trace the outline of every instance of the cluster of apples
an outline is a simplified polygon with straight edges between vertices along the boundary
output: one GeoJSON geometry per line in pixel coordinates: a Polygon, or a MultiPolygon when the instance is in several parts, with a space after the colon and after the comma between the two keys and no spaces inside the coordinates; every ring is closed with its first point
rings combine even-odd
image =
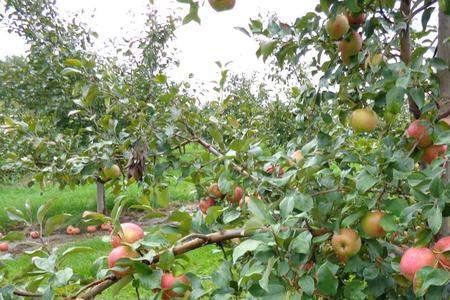
{"type": "Polygon", "coordinates": [[[365,22],[365,14],[361,13],[355,16],[351,13],[347,13],[346,15],[342,14],[336,15],[336,17],[328,21],[326,26],[326,30],[329,36],[334,40],[339,40],[338,47],[344,64],[349,64],[351,57],[358,54],[362,50],[363,41],[361,35],[350,27],[357,27],[361,25],[365,22]],[[351,28],[351,31],[348,38],[344,38],[350,30],[351,28]]]}
{"type": "MultiPolygon", "coordinates": [[[[71,225],[69,225],[66,229],[66,233],[70,235],[77,235],[81,233],[81,229],[79,227],[75,227],[71,225]]],[[[112,227],[111,223],[105,223],[100,225],[100,230],[105,231],[111,232],[112,231],[112,227]]],[[[94,233],[98,230],[97,226],[93,225],[90,225],[86,227],[86,232],[90,233],[94,233]]],[[[35,231],[30,233],[31,238],[38,238],[40,233],[35,231]]]]}
{"type": "MultiPolygon", "coordinates": [[[[144,239],[144,231],[139,225],[132,223],[123,223],[121,226],[121,233],[118,235],[111,235],[111,244],[113,249],[108,256],[108,266],[116,277],[123,277],[132,273],[133,271],[132,267],[122,267],[118,261],[125,258],[131,259],[139,257],[139,253],[133,249],[130,245],[144,239]],[[116,268],[120,266],[120,269],[116,268]]],[[[175,284],[189,285],[189,280],[185,275],[175,276],[171,273],[165,272],[161,278],[161,288],[164,290],[163,295],[163,300],[169,300],[175,298],[185,296],[179,294],[172,290],[175,284]]]]}
{"type": "Polygon", "coordinates": [[[213,9],[219,12],[233,9],[235,5],[236,0],[209,0],[209,3],[213,9]]]}
{"type": "Polygon", "coordinates": [[[406,137],[414,139],[416,144],[419,149],[423,149],[423,153],[420,159],[422,163],[426,164],[430,164],[436,159],[441,156],[444,156],[447,150],[447,145],[433,145],[433,143],[429,133],[432,129],[428,121],[422,120],[416,120],[411,123],[406,131],[406,137]]]}
{"type": "Polygon", "coordinates": [[[244,193],[243,189],[239,186],[236,186],[231,194],[225,194],[221,192],[218,183],[212,183],[209,187],[207,191],[207,197],[199,202],[199,207],[200,211],[204,214],[206,214],[209,207],[217,205],[217,201],[223,200],[224,198],[231,204],[238,204],[242,206],[243,197],[244,193]]]}

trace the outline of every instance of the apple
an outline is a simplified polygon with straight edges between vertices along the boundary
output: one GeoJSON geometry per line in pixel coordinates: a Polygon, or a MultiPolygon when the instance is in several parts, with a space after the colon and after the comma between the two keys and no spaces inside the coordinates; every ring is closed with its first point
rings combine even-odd
{"type": "Polygon", "coordinates": [[[66,229],[67,234],[71,235],[75,234],[73,233],[74,227],[71,225],[69,225],[66,229]]]}
{"type": "Polygon", "coordinates": [[[354,31],[353,31],[349,39],[340,41],[338,46],[344,64],[348,64],[350,61],[350,57],[355,55],[359,53],[362,48],[363,41],[361,36],[358,32],[354,31]]]}
{"type": "Polygon", "coordinates": [[[378,124],[378,119],[375,113],[371,109],[365,108],[354,110],[351,116],[351,125],[354,130],[364,132],[370,132],[374,130],[377,126],[378,124]]]}
{"type": "Polygon", "coordinates": [[[364,24],[366,16],[365,13],[354,14],[351,12],[350,11],[347,15],[348,22],[353,25],[360,25],[364,24]]]}
{"type": "Polygon", "coordinates": [[[109,168],[105,167],[103,168],[103,172],[105,179],[113,179],[117,178],[121,175],[121,171],[119,166],[115,164],[114,164],[109,168]]]}
{"type": "Polygon", "coordinates": [[[210,197],[215,198],[222,198],[223,196],[222,192],[220,191],[219,186],[217,183],[214,183],[210,185],[207,191],[207,195],[210,197]]]}
{"type": "Polygon", "coordinates": [[[80,232],[80,228],[76,227],[73,227],[72,232],[72,234],[76,235],[80,234],[81,230],[80,232]]]}
{"type": "Polygon", "coordinates": [[[173,276],[173,274],[169,273],[164,273],[161,278],[161,288],[164,290],[163,295],[163,299],[165,300],[169,300],[178,297],[183,297],[183,295],[182,294],[178,294],[174,291],[171,290],[173,286],[177,283],[182,283],[180,284],[188,285],[189,284],[189,280],[185,275],[177,276],[173,276]]]}
{"type": "Polygon", "coordinates": [[[416,120],[411,123],[406,131],[406,135],[407,137],[415,139],[417,144],[419,148],[425,148],[431,145],[432,143],[429,133],[430,126],[428,122],[423,120],[416,120]]]}
{"type": "Polygon", "coordinates": [[[436,159],[441,156],[443,157],[445,154],[447,150],[447,145],[433,145],[426,148],[420,160],[426,164],[430,164],[436,159]]]}
{"type": "Polygon", "coordinates": [[[209,207],[214,206],[216,203],[214,199],[212,198],[207,198],[205,199],[200,201],[199,207],[200,211],[204,214],[206,214],[209,207]]]}
{"type": "Polygon", "coordinates": [[[380,224],[381,220],[384,215],[384,213],[379,211],[374,211],[372,212],[368,212],[363,218],[361,224],[362,222],[362,228],[365,233],[370,237],[378,238],[383,237],[387,234],[386,233],[380,224]]]}
{"type": "Polygon", "coordinates": [[[235,204],[239,203],[243,196],[243,190],[240,186],[236,186],[238,187],[235,187],[233,195],[229,195],[228,194],[227,199],[230,203],[235,204]]]}
{"type": "Polygon", "coordinates": [[[209,2],[212,8],[217,11],[219,12],[233,9],[235,5],[236,0],[209,0],[209,2]]]}
{"type": "MultiPolygon", "coordinates": [[[[139,256],[139,254],[130,247],[126,246],[120,246],[115,248],[114,248],[110,253],[108,257],[108,266],[110,269],[116,266],[116,262],[120,259],[125,258],[135,258],[139,256]]],[[[123,271],[119,271],[113,270],[112,273],[118,277],[122,277],[127,275],[131,273],[133,268],[129,267],[127,269],[123,271]]]]}
{"type": "Polygon", "coordinates": [[[108,222],[109,223],[104,223],[100,225],[100,229],[103,231],[107,231],[111,232],[112,230],[112,224],[108,222]]]}
{"type": "Polygon", "coordinates": [[[291,158],[288,162],[290,166],[293,166],[297,164],[304,159],[304,157],[301,151],[302,150],[296,150],[291,154],[291,158]]]}
{"type": "Polygon", "coordinates": [[[337,255],[345,258],[355,256],[359,252],[362,243],[359,234],[355,230],[347,228],[341,228],[339,234],[335,234],[332,238],[332,247],[334,251],[337,255]]]}
{"type": "Polygon", "coordinates": [[[92,233],[96,232],[97,231],[97,227],[95,225],[91,225],[87,227],[87,232],[92,233]]]}
{"type": "Polygon", "coordinates": [[[402,256],[400,263],[400,272],[408,279],[412,281],[414,277],[415,273],[424,267],[429,266],[433,267],[437,265],[437,260],[434,254],[430,249],[426,248],[414,248],[414,247],[406,250],[402,256]]]}
{"type": "Polygon", "coordinates": [[[450,236],[446,236],[438,240],[434,246],[433,250],[436,254],[437,259],[438,259],[441,264],[442,265],[447,268],[450,268],[450,258],[449,253],[443,253],[449,251],[450,251],[450,236]]]}
{"type": "Polygon", "coordinates": [[[350,28],[350,26],[347,17],[346,17],[342,14],[335,16],[335,19],[331,19],[327,22],[326,29],[326,30],[328,34],[332,39],[337,40],[341,38],[347,33],[350,28]]]}
{"type": "Polygon", "coordinates": [[[1,242],[0,245],[0,252],[7,252],[9,249],[9,244],[6,242],[1,242]]]}
{"type": "Polygon", "coordinates": [[[30,233],[30,237],[33,239],[38,239],[40,237],[40,233],[37,231],[31,231],[30,233]]]}
{"type": "Polygon", "coordinates": [[[112,236],[112,247],[115,248],[121,245],[122,242],[127,242],[125,243],[131,244],[143,239],[144,237],[144,232],[142,228],[138,225],[133,223],[122,223],[121,226],[122,233],[121,234],[112,236]]]}
{"type": "Polygon", "coordinates": [[[283,176],[285,172],[283,168],[282,167],[281,169],[279,164],[277,164],[274,166],[271,164],[269,163],[264,166],[264,171],[268,174],[273,174],[275,169],[278,169],[277,177],[281,177],[283,176]]]}

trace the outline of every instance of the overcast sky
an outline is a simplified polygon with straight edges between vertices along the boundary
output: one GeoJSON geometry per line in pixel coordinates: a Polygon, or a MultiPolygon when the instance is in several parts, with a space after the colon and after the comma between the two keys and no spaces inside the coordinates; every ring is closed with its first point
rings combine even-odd
{"type": "MultiPolygon", "coordinates": [[[[214,63],[216,61],[226,62],[233,61],[229,67],[232,72],[252,74],[254,72],[262,72],[264,67],[262,61],[257,59],[255,53],[258,46],[256,42],[233,28],[239,26],[247,28],[250,19],[255,18],[260,14],[264,16],[270,13],[275,13],[285,22],[290,23],[307,12],[313,10],[318,1],[278,0],[237,0],[235,8],[230,11],[218,13],[211,8],[206,0],[200,0],[200,15],[202,24],[192,23],[180,27],[176,33],[177,38],[173,46],[178,49],[177,57],[181,63],[180,68],[176,70],[171,70],[169,76],[176,80],[187,80],[190,73],[194,74],[195,82],[210,82],[219,78],[218,69],[214,63]]],[[[129,37],[142,30],[145,20],[143,15],[150,0],[58,0],[58,6],[61,13],[67,17],[84,9],[83,20],[101,36],[98,41],[99,47],[109,39],[124,37],[129,37]],[[91,18],[91,13],[95,13],[95,17],[91,18]]],[[[4,28],[0,28],[0,58],[15,54],[23,54],[26,50],[24,43],[18,38],[7,33],[4,28]]],[[[154,6],[162,16],[172,13],[182,16],[187,14],[189,6],[179,3],[175,0],[154,0],[154,6]]]]}

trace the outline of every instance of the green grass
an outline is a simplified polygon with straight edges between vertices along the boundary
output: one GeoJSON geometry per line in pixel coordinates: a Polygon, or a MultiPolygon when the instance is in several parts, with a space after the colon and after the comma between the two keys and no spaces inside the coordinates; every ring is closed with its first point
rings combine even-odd
{"type": "MultiPolygon", "coordinates": [[[[69,243],[60,247],[59,251],[61,252],[71,247],[78,246],[93,248],[94,251],[75,254],[68,257],[61,266],[61,268],[68,267],[72,268],[76,274],[86,279],[91,278],[90,269],[94,261],[101,256],[107,256],[111,249],[110,243],[102,242],[100,238],[94,238],[92,239],[69,243]]],[[[207,246],[195,250],[188,253],[189,263],[186,269],[196,274],[203,275],[210,274],[219,267],[222,257],[219,253],[211,254],[215,246],[207,246]]],[[[5,263],[8,271],[10,278],[20,275],[20,270],[24,269],[30,262],[31,257],[24,255],[18,257],[12,262],[5,263]]],[[[134,289],[129,285],[116,294],[116,299],[134,299],[136,298],[134,289]]],[[[114,294],[112,287],[96,298],[104,300],[112,299],[114,294]]],[[[140,290],[141,295],[151,295],[150,291],[140,290]]]]}

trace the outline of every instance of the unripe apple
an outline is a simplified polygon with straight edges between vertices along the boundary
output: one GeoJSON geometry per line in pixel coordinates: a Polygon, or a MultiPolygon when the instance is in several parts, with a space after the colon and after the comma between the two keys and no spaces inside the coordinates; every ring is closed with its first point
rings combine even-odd
{"type": "Polygon", "coordinates": [[[426,148],[421,158],[421,161],[427,164],[431,164],[434,160],[441,156],[443,157],[445,154],[447,150],[447,145],[433,145],[426,148]]]}
{"type": "Polygon", "coordinates": [[[357,32],[353,31],[350,36],[349,40],[343,40],[339,42],[339,50],[341,54],[341,57],[344,63],[344,64],[348,64],[350,61],[350,57],[356,55],[360,52],[362,48],[363,42],[361,35],[357,32]]]}
{"type": "Polygon", "coordinates": [[[384,215],[384,213],[379,211],[374,211],[372,212],[368,212],[364,217],[361,222],[363,230],[366,234],[370,237],[378,238],[383,237],[387,234],[386,233],[380,224],[381,220],[384,215]]]}
{"type": "Polygon", "coordinates": [[[450,268],[450,256],[448,252],[449,250],[450,252],[450,236],[446,236],[438,240],[434,246],[433,250],[436,254],[436,256],[439,261],[444,267],[449,268],[450,268]]]}
{"type": "Polygon", "coordinates": [[[427,121],[421,120],[416,120],[411,123],[406,131],[406,133],[407,137],[415,139],[419,148],[425,148],[431,145],[432,141],[428,132],[430,129],[430,125],[427,121]]]}
{"type": "Polygon", "coordinates": [[[348,22],[353,25],[360,25],[364,24],[366,16],[365,13],[360,13],[355,15],[351,12],[350,11],[347,15],[348,22]]]}
{"type": "Polygon", "coordinates": [[[327,32],[330,37],[335,40],[342,38],[348,31],[350,27],[347,17],[346,17],[342,14],[338,15],[337,15],[335,19],[331,19],[327,22],[326,29],[327,32]]]}
{"type": "Polygon", "coordinates": [[[164,273],[161,278],[161,287],[164,291],[163,294],[163,299],[165,300],[169,300],[177,297],[181,297],[185,296],[182,294],[178,294],[174,291],[171,290],[176,283],[181,283],[185,285],[189,285],[189,281],[187,277],[185,275],[177,276],[173,276],[173,274],[169,273],[164,273]]]}
{"type": "Polygon", "coordinates": [[[217,183],[214,183],[210,185],[207,191],[207,195],[210,197],[215,198],[222,198],[223,196],[222,192],[220,191],[219,186],[217,183]]]}
{"type": "Polygon", "coordinates": [[[212,198],[206,198],[208,199],[201,200],[199,206],[200,211],[204,214],[206,214],[209,207],[214,206],[216,203],[214,199],[212,198]]]}
{"type": "Polygon", "coordinates": [[[143,239],[144,237],[144,232],[142,228],[138,225],[133,223],[122,223],[121,226],[122,233],[119,235],[112,236],[112,247],[115,248],[121,245],[122,242],[127,242],[125,243],[131,244],[143,239]]]}
{"type": "Polygon", "coordinates": [[[109,168],[105,167],[103,168],[103,172],[105,179],[113,179],[117,178],[121,175],[121,171],[119,166],[115,164],[114,164],[109,168]]]}
{"type": "Polygon", "coordinates": [[[91,225],[87,227],[87,232],[92,233],[96,232],[97,231],[97,227],[95,225],[91,225]]]}
{"type": "Polygon", "coordinates": [[[358,253],[360,249],[362,244],[361,239],[358,233],[354,230],[347,228],[341,228],[339,234],[335,234],[332,238],[332,247],[334,251],[338,256],[345,257],[350,257],[354,256],[358,253]]]}
{"type": "Polygon", "coordinates": [[[107,231],[111,232],[113,228],[112,227],[111,223],[104,223],[100,225],[100,229],[103,231],[107,231]]]}
{"type": "Polygon", "coordinates": [[[408,248],[404,253],[401,259],[400,264],[400,272],[408,279],[412,281],[414,277],[415,273],[424,267],[429,266],[433,267],[438,263],[434,254],[430,249],[426,248],[408,248]]]}
{"type": "Polygon", "coordinates": [[[377,126],[378,124],[378,119],[376,115],[372,110],[367,108],[362,108],[364,109],[358,109],[354,111],[353,112],[351,118],[351,125],[354,130],[364,132],[370,132],[374,130],[377,126]]]}
{"type": "Polygon", "coordinates": [[[0,252],[7,252],[9,249],[9,244],[6,242],[1,242],[0,245],[0,252]]]}
{"type": "Polygon", "coordinates": [[[238,187],[235,187],[233,195],[227,195],[227,199],[230,203],[235,204],[239,203],[243,196],[243,190],[240,186],[236,186],[238,187]]]}
{"type": "Polygon", "coordinates": [[[217,11],[219,12],[233,9],[235,5],[236,0],[209,0],[209,2],[212,8],[217,11]]]}
{"type": "Polygon", "coordinates": [[[38,239],[40,237],[40,233],[37,231],[31,231],[30,233],[30,237],[33,239],[38,239]]]}
{"type": "MultiPolygon", "coordinates": [[[[134,251],[131,247],[125,246],[121,246],[114,248],[110,253],[108,257],[108,266],[110,269],[116,266],[116,262],[120,259],[125,258],[135,258],[139,256],[137,252],[134,251]]],[[[132,273],[132,268],[127,266],[126,270],[122,271],[117,271],[113,270],[112,273],[118,277],[122,277],[132,273]]]]}

